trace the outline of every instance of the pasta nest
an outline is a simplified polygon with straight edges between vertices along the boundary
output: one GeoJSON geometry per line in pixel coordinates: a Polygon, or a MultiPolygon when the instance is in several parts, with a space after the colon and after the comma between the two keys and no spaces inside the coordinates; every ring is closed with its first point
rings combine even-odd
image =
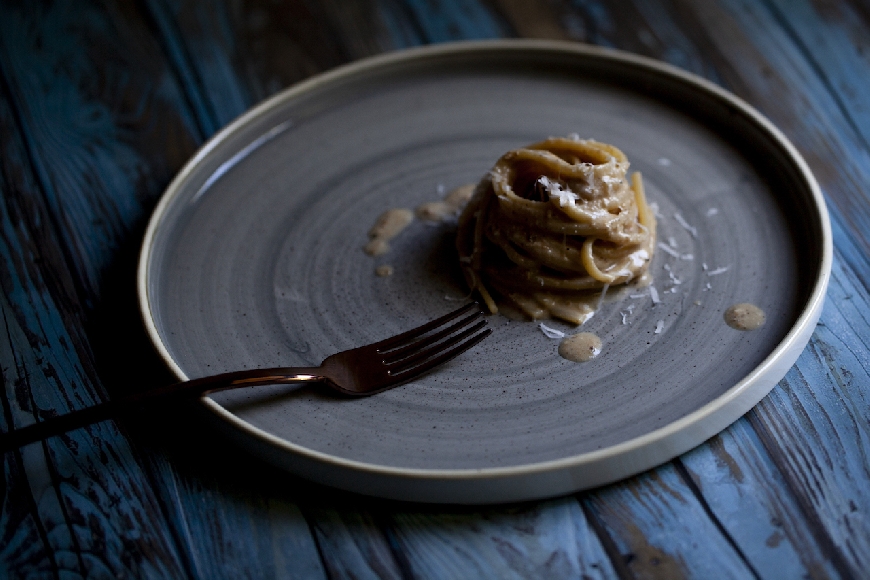
{"type": "Polygon", "coordinates": [[[477,186],[474,194],[460,216],[457,241],[460,263],[469,286],[480,294],[491,312],[498,312],[494,294],[511,303],[532,318],[556,317],[579,324],[589,317],[589,294],[611,286],[636,280],[646,272],[655,247],[655,217],[646,200],[640,173],[633,173],[630,183],[627,177],[629,163],[624,153],[614,146],[596,141],[554,137],[504,154],[477,186]]]}

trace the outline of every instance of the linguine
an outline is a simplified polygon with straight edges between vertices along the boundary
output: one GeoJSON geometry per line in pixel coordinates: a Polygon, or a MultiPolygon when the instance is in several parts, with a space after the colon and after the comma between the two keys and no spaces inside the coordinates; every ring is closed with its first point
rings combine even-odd
{"type": "Polygon", "coordinates": [[[646,272],[655,246],[655,216],[646,201],[641,176],[636,172],[627,180],[628,161],[622,151],[609,144],[571,138],[551,138],[504,154],[480,183],[460,217],[456,243],[462,268],[469,286],[478,292],[492,314],[498,311],[494,295],[534,319],[553,317],[580,325],[593,315],[599,295],[610,286],[637,280],[646,272]]]}

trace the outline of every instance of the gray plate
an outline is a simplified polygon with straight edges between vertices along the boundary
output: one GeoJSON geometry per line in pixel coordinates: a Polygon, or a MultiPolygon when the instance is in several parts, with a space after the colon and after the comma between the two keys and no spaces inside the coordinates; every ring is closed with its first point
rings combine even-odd
{"type": "MultiPolygon", "coordinates": [[[[386,497],[435,502],[487,503],[551,496],[614,481],[666,461],[718,432],[757,403],[787,371],[807,342],[818,318],[831,265],[831,234],[820,190],[798,153],[778,131],[743,101],[696,77],[649,59],[574,44],[520,41],[443,45],[382,56],[349,65],[291,88],[245,114],[210,141],[170,185],[153,217],[142,249],[139,284],[142,311],[155,345],[180,379],[259,366],[316,365],[329,354],[390,336],[449,311],[465,293],[453,251],[454,224],[434,226],[415,221],[392,245],[392,252],[374,259],[362,253],[368,230],[382,211],[437,200],[445,190],[480,179],[504,151],[554,135],[575,133],[617,145],[644,176],[648,198],[658,206],[660,239],[673,251],[657,250],[651,270],[661,303],[654,304],[647,289],[611,292],[601,311],[581,328],[601,336],[604,352],[589,363],[573,364],[557,356],[558,341],[547,338],[536,324],[491,317],[494,335],[470,351],[414,383],[370,398],[345,400],[302,388],[280,387],[225,393],[203,403],[218,425],[253,452],[300,475],[338,487],[386,497]],[[723,323],[723,310],[737,302],[752,302],[765,310],[768,324],[753,332],[737,332],[723,323]],[[395,275],[380,279],[373,272],[381,263],[394,266],[395,275]]],[[[569,334],[576,329],[552,323],[569,334]]]]}

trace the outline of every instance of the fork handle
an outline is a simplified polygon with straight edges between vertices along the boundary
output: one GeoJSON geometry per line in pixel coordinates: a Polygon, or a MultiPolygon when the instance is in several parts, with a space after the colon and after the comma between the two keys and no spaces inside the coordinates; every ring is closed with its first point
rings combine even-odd
{"type": "Polygon", "coordinates": [[[0,454],[4,452],[85,426],[124,415],[156,403],[174,399],[201,397],[207,394],[224,390],[274,384],[284,384],[302,382],[320,382],[326,380],[321,368],[280,367],[274,368],[238,371],[190,380],[172,384],[101,403],[62,415],[52,417],[24,427],[0,434],[0,454]]]}

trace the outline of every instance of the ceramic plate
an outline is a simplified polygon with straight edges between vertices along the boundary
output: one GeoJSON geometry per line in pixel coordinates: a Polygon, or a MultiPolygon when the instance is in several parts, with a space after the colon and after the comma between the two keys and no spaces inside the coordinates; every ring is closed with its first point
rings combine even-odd
{"type": "MultiPolygon", "coordinates": [[[[576,44],[527,41],[446,44],[385,55],[346,66],[293,87],[248,112],[208,142],[168,188],[151,221],[141,254],[139,290],[142,311],[154,344],[179,378],[264,366],[317,365],[329,354],[382,339],[452,310],[467,296],[453,248],[455,224],[413,223],[376,259],[363,253],[369,229],[384,210],[439,200],[454,187],[478,181],[504,151],[549,137],[576,134],[617,145],[644,177],[649,200],[657,206],[660,243],[651,266],[654,287],[609,292],[599,312],[581,328],[603,339],[601,356],[580,365],[558,357],[557,344],[534,323],[490,317],[494,334],[472,350],[415,382],[370,398],[342,399],[307,388],[281,386],[225,393],[203,402],[216,423],[249,450],[295,473],[326,484],[377,496],[429,502],[491,503],[553,496],[610,482],[646,470],[696,446],[747,412],[782,378],[807,343],[820,312],[831,263],[831,234],[822,195],[802,159],[781,133],[744,102],[703,80],[653,60],[576,44]],[[743,333],[724,324],[723,311],[745,301],[765,310],[767,323],[758,330],[743,333]],[[394,267],[392,277],[374,274],[381,264],[394,267]]],[[[579,330],[557,322],[548,325],[570,335],[579,330]]]]}

